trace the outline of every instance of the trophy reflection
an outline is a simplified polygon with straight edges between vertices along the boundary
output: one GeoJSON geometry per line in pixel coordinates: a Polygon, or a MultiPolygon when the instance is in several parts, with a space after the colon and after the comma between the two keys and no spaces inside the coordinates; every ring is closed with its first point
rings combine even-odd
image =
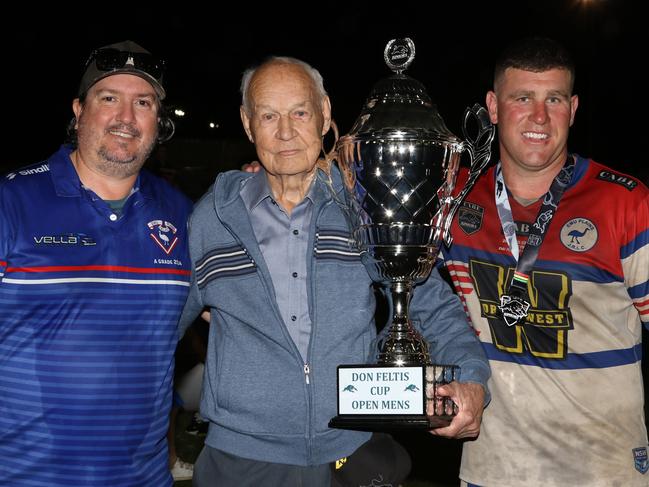
{"type": "Polygon", "coordinates": [[[415,49],[412,41],[407,38],[390,41],[385,48],[384,59],[393,74],[375,84],[351,132],[338,141],[336,161],[345,185],[344,200],[336,198],[347,218],[352,232],[352,240],[373,280],[386,288],[391,304],[392,315],[388,333],[381,343],[376,365],[339,365],[338,370],[338,415],[329,422],[331,427],[367,430],[407,428],[434,428],[447,425],[458,411],[451,399],[437,395],[437,386],[451,382],[458,377],[458,367],[452,364],[432,364],[427,343],[411,324],[408,308],[414,286],[427,278],[433,267],[442,244],[451,242],[449,231],[452,219],[460,204],[489,160],[494,128],[485,109],[477,105],[465,111],[463,127],[464,141],[449,132],[422,83],[402,73],[414,60],[415,49]],[[471,168],[467,183],[457,196],[453,197],[461,155],[465,150],[470,158],[471,168]],[[475,129],[473,138],[468,134],[470,126],[475,129]]]}

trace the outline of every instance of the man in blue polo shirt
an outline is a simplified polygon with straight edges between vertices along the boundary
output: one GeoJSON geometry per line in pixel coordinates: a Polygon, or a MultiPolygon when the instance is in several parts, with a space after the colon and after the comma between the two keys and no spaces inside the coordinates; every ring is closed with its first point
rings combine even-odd
{"type": "Polygon", "coordinates": [[[172,481],[167,464],[166,432],[170,407],[177,319],[187,296],[190,272],[185,225],[192,203],[166,182],[141,169],[156,143],[170,137],[174,128],[163,112],[162,62],[130,40],[93,51],[73,102],[72,145],[65,145],[45,161],[11,173],[0,181],[0,426],[0,486],[170,486],[172,481]]]}

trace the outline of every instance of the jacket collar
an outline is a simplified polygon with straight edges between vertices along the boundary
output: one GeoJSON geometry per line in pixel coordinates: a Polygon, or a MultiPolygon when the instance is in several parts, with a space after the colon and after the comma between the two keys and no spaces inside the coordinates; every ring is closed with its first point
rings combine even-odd
{"type": "MultiPolygon", "coordinates": [[[[214,204],[219,214],[219,209],[225,208],[230,205],[235,204],[237,200],[241,202],[241,190],[244,184],[259,184],[263,170],[255,174],[238,171],[229,171],[219,175],[215,181],[213,193],[214,197],[214,204]]],[[[309,193],[316,207],[332,199],[331,188],[339,196],[342,191],[342,180],[339,172],[336,166],[332,165],[330,176],[319,170],[313,187],[309,193]]]]}

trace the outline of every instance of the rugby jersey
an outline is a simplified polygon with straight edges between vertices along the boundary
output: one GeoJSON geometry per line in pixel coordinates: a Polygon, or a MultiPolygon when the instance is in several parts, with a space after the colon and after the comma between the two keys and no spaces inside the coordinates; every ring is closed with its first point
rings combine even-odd
{"type": "Polygon", "coordinates": [[[46,161],[8,174],[0,183],[0,486],[164,486],[172,483],[167,464],[166,438],[177,333],[177,321],[188,292],[190,275],[186,229],[191,202],[166,182],[143,170],[119,216],[96,194],[82,186],[69,157],[72,148],[64,146],[46,161]]]}
{"type": "MultiPolygon", "coordinates": [[[[649,190],[635,179],[578,156],[573,177],[549,226],[528,284],[531,306],[524,324],[508,327],[498,315],[497,307],[516,266],[502,230],[494,199],[495,170],[492,166],[480,179],[461,206],[452,226],[453,245],[445,251],[445,264],[489,358],[492,371],[489,386],[493,400],[485,411],[479,439],[464,444],[460,477],[465,481],[484,486],[509,486],[534,485],[645,486],[649,484],[641,361],[641,325],[649,323],[649,190]]],[[[526,207],[510,198],[521,253],[542,201],[526,207]]]]}

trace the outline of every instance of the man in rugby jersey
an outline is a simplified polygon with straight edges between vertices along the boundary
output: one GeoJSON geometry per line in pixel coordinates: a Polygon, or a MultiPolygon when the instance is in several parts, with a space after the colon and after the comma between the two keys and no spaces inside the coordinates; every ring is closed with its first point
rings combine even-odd
{"type": "Polygon", "coordinates": [[[479,179],[460,209],[452,229],[454,244],[445,251],[445,263],[489,358],[492,371],[489,387],[493,400],[485,410],[479,438],[464,445],[460,477],[466,485],[515,487],[526,486],[647,486],[649,479],[641,361],[642,325],[649,324],[649,190],[638,180],[568,151],[568,136],[579,102],[573,91],[575,68],[568,52],[553,40],[532,37],[513,44],[501,56],[496,65],[493,91],[488,92],[486,99],[492,122],[498,124],[500,161],[479,179]]]}
{"type": "Polygon", "coordinates": [[[172,186],[141,168],[157,142],[170,138],[174,127],[164,114],[163,62],[132,41],[126,41],[94,50],[86,64],[77,96],[72,103],[71,144],[66,144],[45,161],[11,173],[0,181],[0,384],[0,486],[171,486],[166,440],[178,319],[189,288],[190,272],[186,228],[191,202],[172,186]]]}

